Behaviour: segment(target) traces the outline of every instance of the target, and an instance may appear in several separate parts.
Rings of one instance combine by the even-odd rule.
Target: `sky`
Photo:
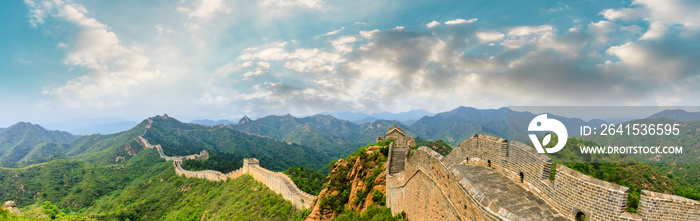
[[[236,119],[246,115],[253,117],[287,114],[306,116],[324,112],[398,112],[421,109],[436,113],[460,107],[495,108],[511,106],[570,105],[699,106],[700,96],[700,2],[672,0],[598,1],[437,1],[367,0],[347,1],[299,0],[225,1],[221,0],[139,1],[24,0],[0,1],[0,128],[20,121],[45,122],[81,118],[114,117],[136,121],[162,113],[181,118]]]

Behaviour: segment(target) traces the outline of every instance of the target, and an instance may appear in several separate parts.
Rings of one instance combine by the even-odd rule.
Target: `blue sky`
[[[536,1],[353,1],[285,0],[241,1],[205,0],[157,1],[110,1],[27,0],[0,2],[0,110],[0,128],[19,121],[46,122],[75,118],[114,117],[136,120],[163,113],[182,118],[236,119],[245,114],[254,118],[277,113],[304,116],[324,112],[348,111],[369,113],[385,111],[398,112],[419,109],[440,112],[463,106],[494,108],[512,105],[666,105],[698,106],[700,100],[700,3],[689,1]]]

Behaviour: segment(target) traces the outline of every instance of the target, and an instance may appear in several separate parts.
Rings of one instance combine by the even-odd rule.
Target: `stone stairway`
[[[393,150],[391,154],[391,165],[389,165],[389,174],[391,175],[400,172],[404,170],[406,157],[406,152],[410,149],[406,148],[393,148]]]

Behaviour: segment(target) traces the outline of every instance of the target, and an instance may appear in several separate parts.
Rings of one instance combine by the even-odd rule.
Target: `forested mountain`
[[[243,176],[228,182],[217,182],[196,178],[184,178],[176,175],[172,163],[161,159],[155,149],[145,149],[128,160],[109,165],[100,165],[78,160],[57,160],[29,167],[17,169],[0,168],[0,201],[14,200],[21,209],[23,217],[4,217],[13,220],[50,220],[46,215],[46,210],[39,206],[44,202],[49,201],[56,205],[58,213],[68,214],[57,217],[68,217],[72,220],[96,219],[101,220],[202,220],[288,220],[299,218],[302,213],[283,198],[249,176]]]
[[[634,159],[647,163],[657,169],[672,177],[677,177],[688,182],[695,188],[700,189],[700,164],[697,164],[697,159],[700,158],[700,121],[684,122],[665,118],[659,119],[646,119],[631,121],[624,124],[678,124],[679,131],[678,135],[669,134],[657,135],[628,135],[625,133],[618,135],[609,136],[593,135],[581,138],[583,139],[590,140],[605,146],[613,145],[618,146],[670,146],[683,147],[683,152],[680,154],[669,154],[649,155],[645,154],[639,155],[631,155]]]
[[[299,165],[309,168],[325,167],[327,163],[325,158],[310,148],[294,144],[289,144],[258,136],[246,134],[227,127],[212,127],[182,123],[173,118],[158,116],[145,120],[130,130],[115,134],[84,136],[66,143],[62,143],[65,158],[22,168],[0,168],[0,200],[14,200],[30,219],[41,219],[45,217],[38,205],[46,201],[52,202],[63,212],[76,217],[116,220],[190,219],[194,217],[209,219],[289,219],[298,218],[301,212],[262,184],[247,176],[225,183],[175,176],[172,162],[161,159],[155,149],[147,149],[136,139],[143,134],[151,143],[162,145],[167,154],[178,155],[208,149],[212,155],[223,153],[229,157],[234,154],[237,158],[225,160],[240,161],[247,156],[261,159],[262,166],[279,171]],[[250,209],[260,212],[249,213]]]
[[[328,115],[317,115],[301,118],[297,118],[290,115],[285,115],[281,116],[269,116],[255,120],[251,120],[245,116],[238,124],[230,125],[238,130],[260,135],[307,146],[334,159],[342,158],[355,151],[364,144],[368,143],[372,143],[376,141],[377,136],[384,135],[388,129],[395,125],[404,128],[408,128],[397,121],[379,120],[371,123],[357,124],[344,120],[340,120]],[[409,135],[416,136],[410,131],[406,131]]]
[[[234,122],[227,120],[219,120],[215,121],[206,119],[203,119],[199,120],[193,120],[189,122],[191,123],[203,125],[210,126],[220,125],[221,124],[226,125],[233,124]]]
[[[425,116],[430,116],[434,115],[434,114],[424,110],[411,110],[411,111],[396,113],[392,113],[385,111],[384,112],[368,114],[364,113],[342,112],[332,112],[334,113],[325,112],[322,114],[332,116],[338,119],[345,120],[359,124],[373,122],[380,119],[387,120],[398,121],[404,124],[409,125],[413,123],[417,120]]]
[[[325,154],[308,147],[297,144],[278,141],[270,138],[247,134],[225,126],[207,126],[183,123],[172,117],[151,117],[152,124],[143,136],[153,144],[158,144],[162,145],[164,153],[169,156],[180,156],[198,153],[203,149],[209,151],[211,156],[220,153],[232,154],[231,161],[240,162],[245,158],[252,157],[259,159],[262,167],[276,171],[283,171],[290,167],[300,165],[318,170],[323,169],[331,158]],[[335,148],[335,145],[328,148]]]
[[[69,147],[63,144],[68,142],[78,137],[66,132],[60,131],[49,131],[40,126],[29,123],[21,122],[0,131],[0,166],[9,167],[14,167],[18,165],[25,165],[33,163],[39,163],[47,161],[51,159],[61,158],[61,153]]]
[[[684,110],[680,109],[676,109],[672,110],[665,110],[654,114],[646,118],[648,119],[669,118],[678,121],[696,121],[700,120],[700,112],[688,112]]]

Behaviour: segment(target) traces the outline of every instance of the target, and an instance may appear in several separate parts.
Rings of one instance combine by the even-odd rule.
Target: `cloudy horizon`
[[[698,106],[700,100],[700,3],[691,1],[597,1],[536,3],[517,1],[496,4],[489,1],[352,1],[297,0],[227,1],[220,0],[140,1],[25,0],[1,2],[3,32],[0,91],[3,113],[0,119],[0,128],[20,121],[43,122],[82,118],[115,117],[134,120],[165,113],[180,118],[237,119],[245,115],[255,118],[270,115],[307,116],[324,112],[402,112],[419,109],[435,113],[448,111],[460,106],[495,109],[510,106],[567,105]]]

